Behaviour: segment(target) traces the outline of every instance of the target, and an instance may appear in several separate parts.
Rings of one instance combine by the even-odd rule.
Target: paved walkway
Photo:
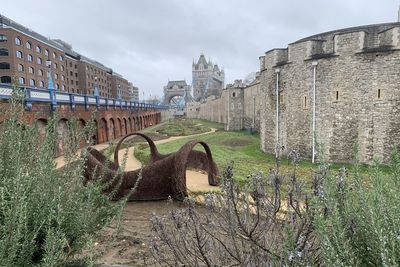
[[[218,187],[208,185],[208,177],[206,173],[198,171],[187,170],[186,173],[187,183],[187,187],[190,192],[205,192],[218,190]],[[125,170],[133,170],[137,169],[141,167],[141,162],[137,160],[134,156],[134,146],[128,148],[128,151],[126,163]],[[211,127],[211,131],[203,133],[186,136],[176,136],[165,139],[160,140],[153,142],[157,145],[189,137],[194,137],[213,133],[217,130]],[[60,156],[55,159],[57,169],[65,165],[64,157]],[[96,149],[100,151],[105,149],[109,147],[109,143],[104,143],[93,146]],[[119,154],[120,163],[122,164],[122,161],[126,152],[126,149],[120,149]],[[120,139],[116,139],[113,143],[115,144]],[[77,152],[80,153],[81,149]]]

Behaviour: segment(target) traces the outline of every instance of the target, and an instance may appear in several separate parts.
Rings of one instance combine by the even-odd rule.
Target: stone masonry
[[[287,48],[268,50],[260,59],[260,71],[256,81],[245,87],[239,80],[223,89],[220,97],[210,97],[203,103],[192,103],[187,106],[187,117],[195,117],[223,123],[229,131],[254,128],[260,132],[262,150],[271,154],[275,153],[276,147],[280,147],[284,154],[294,149],[298,150],[303,157],[313,158],[313,146],[315,160],[321,160],[323,155],[328,161],[349,162],[352,158],[354,147],[358,152],[358,158],[361,162],[370,163],[375,156],[388,163],[393,148],[399,148],[400,144],[400,22],[356,27],[332,31],[308,37],[289,44]]]

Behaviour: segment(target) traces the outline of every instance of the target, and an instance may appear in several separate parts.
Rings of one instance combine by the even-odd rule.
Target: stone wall
[[[237,131],[245,129],[251,129],[255,131],[259,131],[260,123],[260,111],[261,107],[260,88],[260,84],[258,78],[253,83],[247,86],[244,85],[241,80],[237,80],[232,84],[228,84],[219,97],[212,96],[207,98],[205,102],[192,102],[187,104],[186,111],[187,117],[192,118],[198,118],[208,120],[225,124],[225,129],[232,131]]]
[[[400,73],[398,67],[400,60],[399,34],[400,25],[394,25],[390,28],[381,30],[381,25],[366,28],[333,32],[324,36],[319,40],[315,37],[290,44],[286,50],[279,49],[279,53],[287,53],[287,61],[279,60],[277,50],[268,51],[260,60],[261,71],[260,84],[262,93],[261,126],[261,147],[265,152],[274,153],[276,146],[282,147],[286,153],[293,149],[299,150],[303,156],[311,158],[313,149],[313,109],[314,67],[315,69],[315,132],[316,142],[323,145],[322,152],[329,161],[346,162],[351,160],[353,146],[358,147],[359,159],[363,162],[371,162],[374,155],[385,161],[389,160],[392,147],[400,146],[400,87]],[[316,158],[320,159],[323,155],[317,151]],[[276,100],[279,96],[278,105]]]

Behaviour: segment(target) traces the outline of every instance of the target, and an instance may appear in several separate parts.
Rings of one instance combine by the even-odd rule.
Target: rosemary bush
[[[290,156],[294,165],[292,174],[281,174],[278,159],[276,166],[267,177],[261,173],[249,176],[246,185],[242,186],[232,178],[232,167],[228,166],[224,173],[220,193],[208,194],[205,198],[205,207],[195,205],[192,200],[186,200],[187,205],[185,209],[177,210],[166,216],[152,215],[152,236],[150,247],[153,257],[161,266],[400,266],[400,157],[397,151],[393,153],[390,175],[385,175],[381,172],[378,160],[371,166],[368,175],[362,175],[358,163],[354,164],[351,172],[344,168],[337,173],[332,173],[327,163],[321,163],[311,178],[311,188],[304,193],[303,186],[296,178],[296,167],[299,155],[293,151]]]
[[[97,183],[89,183],[83,187],[83,175],[84,164],[77,152],[81,139],[90,140],[90,133],[94,126],[90,124],[83,130],[79,129],[77,122],[68,123],[68,134],[64,136],[66,165],[60,170],[56,169],[54,157],[59,137],[56,128],[57,116],[49,120],[44,134],[37,127],[26,125],[19,121],[23,110],[23,103],[16,88],[9,107],[6,111],[7,118],[2,127],[0,134],[0,266],[62,266],[78,260],[77,254],[81,254],[92,237],[119,213],[123,203],[113,203],[109,201],[108,197],[102,194],[102,186]]]

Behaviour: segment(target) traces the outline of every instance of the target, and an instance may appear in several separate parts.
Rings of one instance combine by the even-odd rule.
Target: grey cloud
[[[53,0],[34,1],[26,0],[3,3],[1,13],[22,24],[44,35],[62,39],[72,44],[75,50],[112,68],[145,91],[147,96],[156,94],[161,96],[163,87],[169,80],[185,78],[191,84],[191,62],[203,52],[226,70],[226,83],[245,76],[250,72],[258,70],[258,57],[266,51],[275,47],[285,47],[290,43],[310,35],[339,28],[392,21],[397,19],[398,0],[377,1],[369,0],[364,1],[288,0],[277,1],[249,0],[193,0],[189,1],[179,0],[116,0],[112,1],[100,0],[73,0],[67,1]]]

